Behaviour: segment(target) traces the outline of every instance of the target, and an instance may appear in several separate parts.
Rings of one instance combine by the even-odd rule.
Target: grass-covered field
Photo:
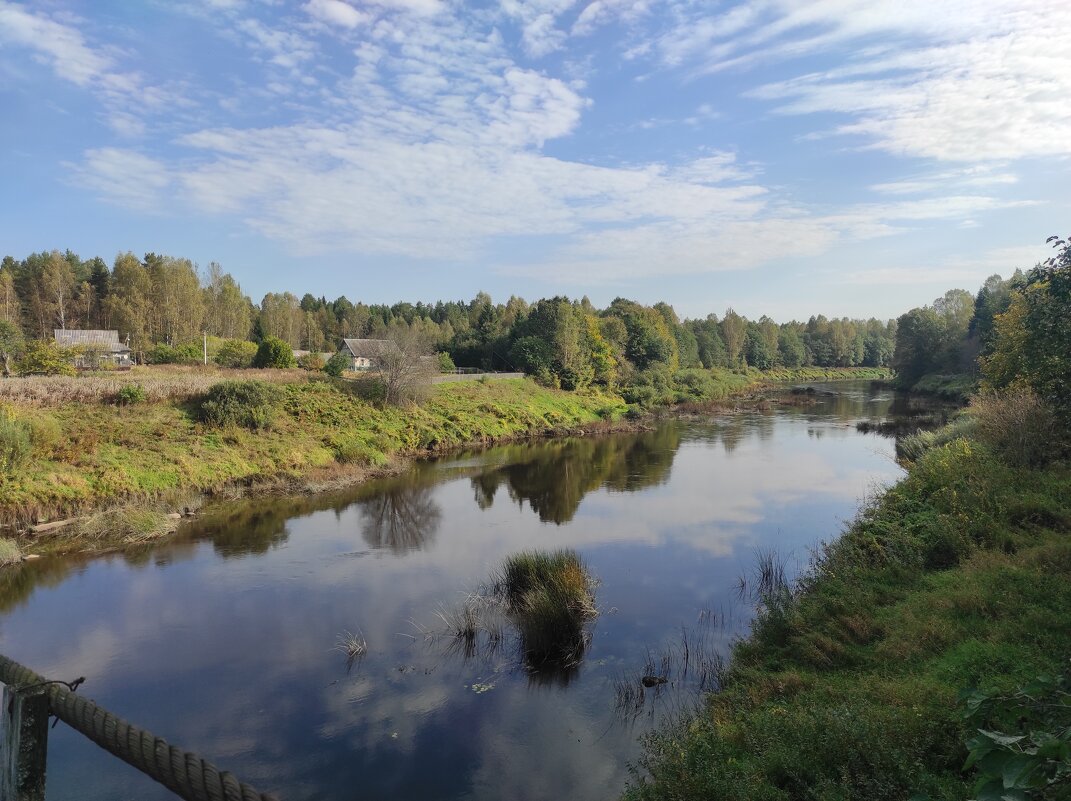
[[[977,441],[958,438],[920,454],[906,478],[865,509],[844,535],[823,550],[813,569],[794,594],[770,598],[750,638],[737,646],[721,692],[711,696],[698,717],[650,740],[640,775],[625,796],[632,801],[660,799],[974,799],[975,769],[963,771],[968,752],[965,743],[981,728],[1010,730],[1017,737],[1015,709],[1002,720],[965,720],[958,694],[966,688],[1011,691],[1044,674],[1067,672],[1071,643],[1071,468],[1058,464],[1039,469],[1013,467]]]

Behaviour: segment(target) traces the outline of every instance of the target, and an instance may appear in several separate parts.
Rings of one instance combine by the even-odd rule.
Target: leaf
[[[985,737],[998,745],[1008,747],[1016,744],[1025,739],[1025,735],[1007,735],[1000,732],[978,729],[979,733]]]
[[[1035,757],[1025,754],[1013,756],[1005,761],[1002,771],[1002,781],[1005,789],[1026,789],[1037,786],[1036,778],[1037,770],[1040,766]],[[1042,776],[1042,784],[1045,778]]]
[[[1002,780],[992,779],[976,788],[975,801],[1003,801],[1004,791]]]

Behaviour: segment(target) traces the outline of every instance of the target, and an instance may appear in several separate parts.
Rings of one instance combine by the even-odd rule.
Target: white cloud
[[[369,20],[368,16],[342,0],[310,0],[302,7],[309,15],[323,22],[345,28],[352,29]]]
[[[113,78],[114,59],[102,50],[89,45],[80,31],[73,26],[56,21],[42,14],[31,13],[21,6],[0,0],[0,42],[26,47],[34,51],[38,59],[49,65],[58,77],[84,87],[91,87]]]
[[[653,37],[661,62],[668,67],[685,67],[699,74],[735,69],[739,71],[805,56],[831,61],[836,66],[761,85],[748,93],[754,99],[777,102],[780,114],[835,112],[852,118],[833,129],[836,134],[861,136],[873,146],[896,154],[965,162],[1071,155],[1071,108],[1065,99],[1071,91],[1071,6],[1061,0],[1022,3],[1015,0],[953,1],[937,4],[923,0],[907,0],[894,4],[855,0],[754,0],[717,14],[704,9],[685,13],[669,31]]]

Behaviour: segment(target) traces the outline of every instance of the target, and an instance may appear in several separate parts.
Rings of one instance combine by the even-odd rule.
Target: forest
[[[69,250],[34,253],[21,260],[8,256],[0,264],[0,346],[8,371],[18,371],[18,357],[31,343],[51,340],[53,329],[115,329],[143,363],[199,363],[202,358],[202,333],[210,337],[210,358],[227,367],[249,366],[256,349],[240,345],[277,337],[292,348],[317,353],[334,351],[344,337],[387,338],[402,333],[422,339],[428,349],[444,353],[459,367],[524,371],[551,385],[573,390],[591,385],[658,384],[665,376],[693,368],[888,367],[893,355],[896,327],[893,321],[812,318],[778,324],[766,316],[751,321],[729,308],[720,316],[681,320],[670,304],[648,306],[621,297],[599,310],[588,301],[557,297],[530,303],[516,296],[497,304],[485,292],[468,301],[404,302],[387,305],[285,293],[267,293],[257,305],[244,293],[239,283],[214,262],[202,271],[188,259],[148,253],[141,259],[129,252],[119,254],[110,266],[100,257],[84,260]]]

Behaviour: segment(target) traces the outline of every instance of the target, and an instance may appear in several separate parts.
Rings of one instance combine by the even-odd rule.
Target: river
[[[614,799],[625,786],[643,734],[697,703],[698,689],[716,684],[716,664],[734,638],[744,635],[754,614],[755,562],[772,557],[790,579],[807,565],[813,547],[838,534],[866,497],[900,476],[891,440],[856,431],[856,422],[885,420],[894,405],[893,393],[861,383],[837,383],[764,410],[661,424],[653,431],[499,447],[419,464],[404,475],[325,496],[221,502],[164,544],[105,555],[49,557],[0,572],[0,651],[52,678],[88,677],[80,691],[114,712],[285,799],[580,801]],[[472,649],[446,635],[437,611],[456,608],[512,553],[526,549],[576,548],[599,581],[590,645],[575,670],[531,671],[519,659],[508,630],[495,645],[481,640]],[[48,801],[171,799],[169,793],[60,724],[50,735]],[[345,631],[364,636],[368,651],[354,662],[333,647]],[[665,676],[668,683],[640,691],[643,674]]]

